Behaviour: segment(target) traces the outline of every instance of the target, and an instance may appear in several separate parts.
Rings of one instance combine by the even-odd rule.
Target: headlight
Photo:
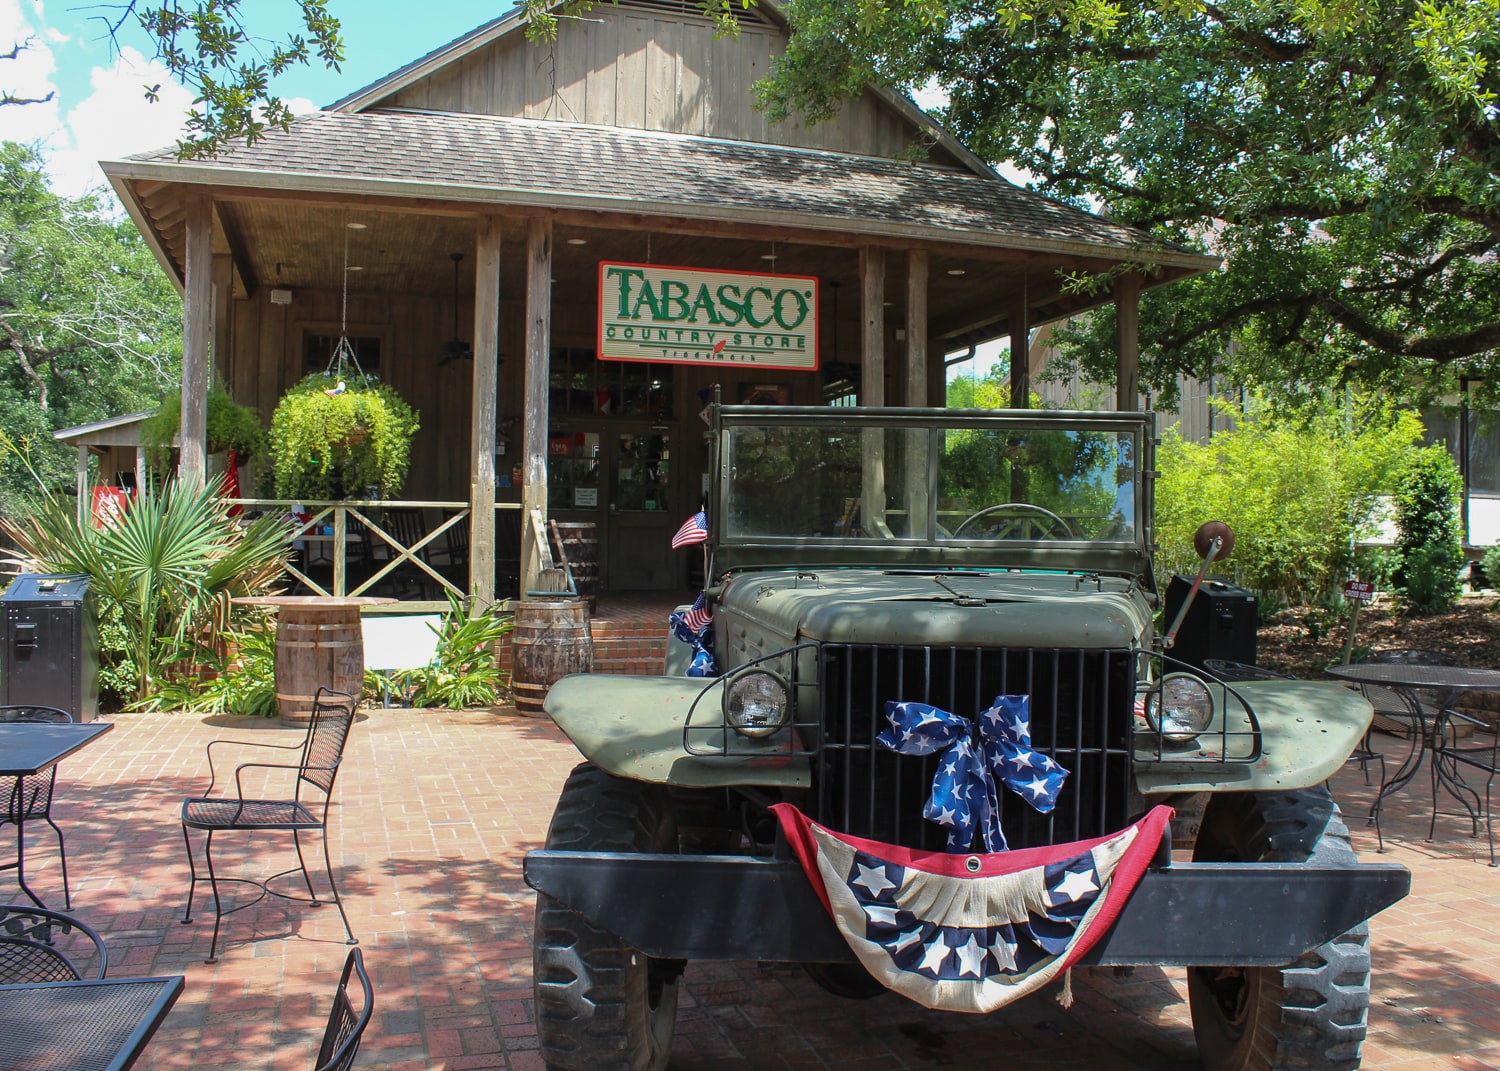
[[[1175,673],[1164,676],[1159,688],[1149,693],[1146,698],[1144,712],[1147,721],[1165,740],[1178,743],[1190,741],[1209,728],[1213,718],[1214,710],[1212,697],[1206,685],[1200,678],[1188,673]]]
[[[739,674],[726,683],[722,709],[726,720],[738,733],[751,738],[763,738],[773,735],[789,721],[791,707],[789,686],[783,678],[771,671],[755,669]]]

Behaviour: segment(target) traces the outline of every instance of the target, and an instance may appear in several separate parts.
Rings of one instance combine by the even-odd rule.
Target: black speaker
[[[1202,669],[1204,660],[1210,658],[1228,660],[1252,665],[1256,663],[1257,606],[1255,596],[1249,591],[1217,578],[1205,578],[1190,606],[1177,635],[1175,645],[1164,653],[1169,657]],[[1193,577],[1174,575],[1169,583],[1164,602],[1164,629],[1170,629],[1192,586]]]

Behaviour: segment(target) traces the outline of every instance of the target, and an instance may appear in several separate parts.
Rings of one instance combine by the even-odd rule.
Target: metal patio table
[[[36,1071],[121,1071],[133,1065],[183,990],[184,976],[165,976],[9,985],[0,985],[0,1061],[4,1067]]]
[[[114,723],[95,721],[81,723],[12,722],[0,723],[0,778],[30,777],[48,770],[58,762],[114,728]],[[0,864],[0,871],[16,869],[19,889],[38,906],[46,906],[27,884],[21,871],[21,843],[17,842],[17,862]]]
[[[1417,723],[1412,728],[1411,749],[1393,775],[1382,783],[1371,806],[1369,818],[1379,832],[1379,814],[1384,799],[1407,784],[1419,771],[1430,745],[1433,715],[1446,709],[1457,695],[1467,691],[1500,691],[1500,670],[1473,667],[1405,662],[1367,662],[1327,667],[1328,676],[1353,683],[1384,687],[1403,693],[1411,700]],[[1466,800],[1440,775],[1438,779],[1473,813]],[[1421,693],[1429,693],[1429,701],[1424,704]]]

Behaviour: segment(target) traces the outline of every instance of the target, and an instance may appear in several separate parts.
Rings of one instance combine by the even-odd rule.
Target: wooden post
[[[1010,392],[1009,407],[1013,409],[1029,409],[1030,378],[1029,311],[1024,280],[1020,293],[1013,295],[1008,315],[1010,331]]]
[[[89,512],[92,508],[89,494],[88,473],[89,446],[81,444],[77,448],[77,485],[78,519],[81,526],[85,525],[88,521]]]
[[[929,258],[926,250],[910,250],[908,254],[908,268],[906,306],[906,376],[904,399],[906,405],[915,407],[926,406],[928,386],[928,310]],[[905,536],[916,538],[931,538],[933,534],[927,531],[927,517],[929,512],[928,455],[926,447],[931,440],[927,431],[915,430],[907,433],[908,443],[904,489],[907,518]]]
[[[228,391],[232,382],[232,302],[233,260],[229,254],[213,254],[212,317],[213,354],[212,365],[212,381]]]
[[[526,355],[525,378],[524,447],[522,506],[526,516],[538,514],[545,521],[547,504],[548,388],[549,384],[552,256],[552,220],[535,218],[529,221],[525,341]],[[540,571],[535,549],[528,541],[523,541],[521,569],[521,593],[535,589],[537,576]]]
[[[188,194],[185,210],[186,239],[181,421],[179,439],[179,479],[189,486],[202,486],[206,478],[206,416],[212,334],[212,200],[207,193]]]
[[[473,367],[472,379],[469,595],[473,614],[481,612],[495,601],[495,448],[498,423],[497,408],[500,284],[501,219],[489,213],[480,219],[476,248]]]
[[[1117,411],[1135,411],[1140,409],[1139,370],[1139,301],[1141,289],[1141,276],[1137,273],[1128,273],[1119,277],[1115,286],[1115,298],[1117,322]]]
[[[862,302],[862,333],[861,340],[862,374],[858,401],[861,406],[880,406],[885,404],[884,379],[885,370],[884,336],[885,256],[883,249],[864,245],[860,250],[859,262]]]

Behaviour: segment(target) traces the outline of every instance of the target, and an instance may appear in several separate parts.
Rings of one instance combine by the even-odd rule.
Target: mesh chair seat
[[[304,859],[299,833],[316,830],[321,836],[327,878],[350,945],[356,944],[334,875],[328,846],[327,816],[346,741],[354,719],[355,701],[351,695],[320,687],[315,698],[306,735],[301,745],[281,745],[242,740],[215,740],[208,745],[210,783],[206,795],[185,800],[182,809],[182,830],[190,865],[190,881],[183,923],[190,923],[193,898],[198,878],[189,829],[205,831],[204,854],[215,910],[215,923],[207,962],[216,962],[217,941],[225,915],[251,906],[267,894],[314,904],[320,903]],[[298,866],[262,881],[236,878],[224,880],[245,881],[260,888],[260,895],[226,910],[222,904],[212,853],[214,834],[259,830],[292,832]],[[299,752],[297,762],[252,761],[238,763],[233,774],[234,795],[215,795],[213,789],[221,774],[214,764],[215,745],[240,746],[261,757],[268,751]],[[295,774],[294,788],[288,797],[279,799],[245,798],[243,785],[247,771],[251,776]],[[270,880],[301,871],[308,897],[294,897],[269,888]],[[301,796],[305,786],[321,793],[321,802],[312,806]]]
[[[201,798],[185,800],[182,812],[182,822],[190,828],[207,830],[220,829],[256,830],[291,829],[318,829],[323,823],[306,806],[295,800],[244,800],[217,798]]]
[[[373,988],[359,949],[355,947],[347,956],[315,1062],[315,1071],[345,1071],[352,1066],[359,1049],[363,1033],[372,1017],[374,1001]],[[349,996],[351,977],[358,982],[362,995],[360,1008],[357,1013]]]

